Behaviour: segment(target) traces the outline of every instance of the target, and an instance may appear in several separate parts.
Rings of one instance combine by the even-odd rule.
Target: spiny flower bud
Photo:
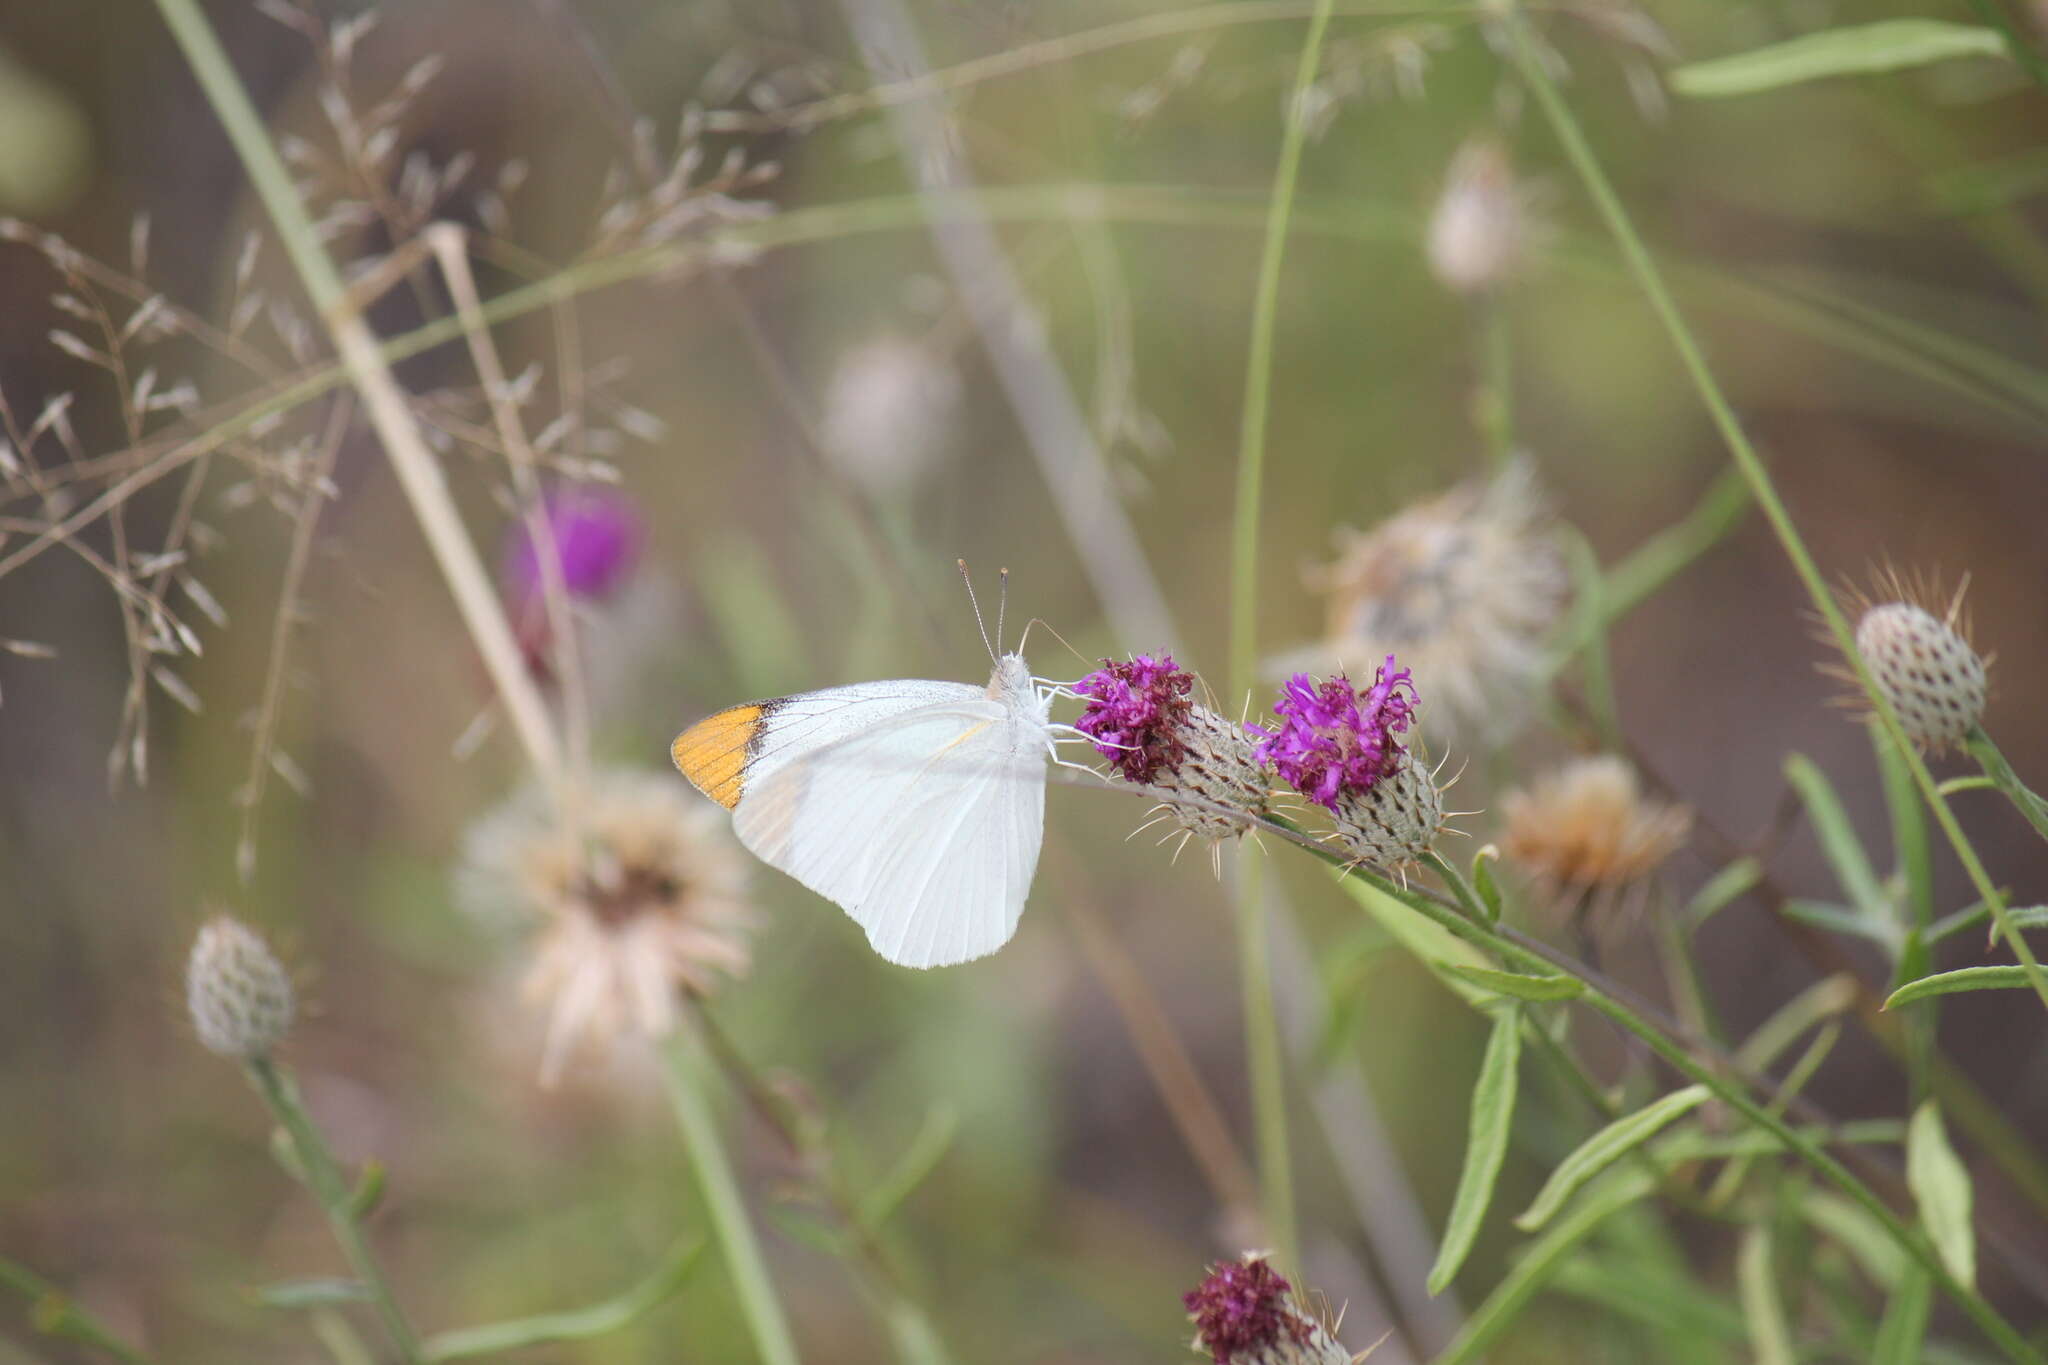
[[[1856,645],[1877,687],[1896,712],[1906,736],[1921,750],[1938,752],[1961,740],[1981,719],[1987,696],[1987,665],[1957,625],[1954,607],[1945,621],[1919,605],[1896,600],[1866,609],[1856,627]]]
[[[1349,1365],[1353,1357],[1338,1344],[1327,1329],[1297,1301],[1288,1282],[1272,1269],[1263,1253],[1247,1253],[1238,1261],[1215,1264],[1197,1288],[1182,1297],[1197,1328],[1193,1349],[1208,1353],[1215,1365]]]
[[[1165,812],[1182,828],[1213,841],[1244,831],[1266,809],[1267,787],[1250,733],[1190,699],[1194,675],[1176,667],[1170,655],[1138,655],[1123,663],[1105,659],[1103,668],[1075,683],[1074,692],[1089,701],[1075,728],[1095,740],[1097,749],[1124,779],[1192,798],[1190,802],[1164,801]]]
[[[222,1056],[248,1060],[266,1055],[284,1038],[294,1018],[294,993],[288,975],[261,936],[231,916],[218,915],[202,926],[187,961],[186,979],[188,1008],[200,1040],[207,1049]]]
[[[1337,841],[1355,858],[1387,868],[1399,868],[1416,861],[1429,851],[1446,821],[1442,797],[1431,770],[1414,755],[1405,753],[1399,767],[1364,791],[1344,793],[1334,811]]]

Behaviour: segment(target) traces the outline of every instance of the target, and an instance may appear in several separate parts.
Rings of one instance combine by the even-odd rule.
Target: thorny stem
[[[302,1103],[291,1077],[269,1057],[256,1057],[245,1063],[250,1079],[289,1138],[303,1181],[321,1206],[351,1268],[368,1293],[402,1361],[412,1365],[422,1360],[418,1339],[398,1305],[386,1277],[363,1236],[353,1204],[353,1194],[334,1157]]]
[[[1963,746],[1984,770],[1985,778],[2023,814],[2038,833],[2048,839],[2048,803],[2021,780],[1984,729],[1979,725],[1973,727],[1963,741]]]
[[[2006,903],[1937,787],[1925,763],[1902,730],[1896,712],[1870,676],[1848,622],[1784,505],[1758,452],[1750,442],[1654,262],[1573,115],[1535,49],[1525,19],[1509,15],[1518,68],[1607,225],[1637,283],[1668,334],[1705,407],[1844,658],[1904,762],[2006,942],[2044,1005],[2048,1009],[2048,977],[2008,915]]]
[[[702,1085],[703,1062],[693,1051],[694,1038],[680,1030],[661,1046],[662,1058],[670,1103],[743,1312],[762,1360],[769,1365],[796,1365],[799,1359],[789,1327],[738,1188],[738,1183]]]
[[[1229,692],[1232,697],[1248,696],[1255,681],[1258,547],[1280,281],[1307,126],[1304,105],[1320,68],[1322,48],[1332,14],[1331,0],[1321,0],[1311,17],[1283,114],[1282,138],[1269,202],[1249,339],[1240,433],[1231,564]],[[1286,1100],[1284,1060],[1274,1002],[1268,926],[1257,862],[1240,856],[1235,887],[1246,1047],[1257,1133],[1257,1149],[1267,1230],[1283,1263],[1299,1266]]]
[[[485,665],[493,679],[536,770],[554,794],[562,791],[562,752],[547,710],[523,663],[511,627],[449,493],[443,472],[421,437],[408,404],[370,327],[352,304],[260,119],[196,0],[157,0],[158,7],[213,109],[228,134],[310,298],[323,317],[349,379],[354,383]]]

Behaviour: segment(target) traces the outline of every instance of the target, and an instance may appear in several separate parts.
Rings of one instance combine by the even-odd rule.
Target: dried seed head
[[[1987,695],[1987,665],[1957,626],[1910,602],[1894,601],[1868,608],[1857,623],[1856,645],[1876,685],[1897,714],[1906,736],[1923,751],[1939,752],[1962,740],[1982,717]]]
[[[1215,1264],[1197,1288],[1182,1297],[1197,1330],[1192,1349],[1208,1354],[1215,1365],[1350,1365],[1353,1357],[1337,1343],[1327,1326],[1294,1295],[1290,1283],[1273,1270],[1263,1253],[1246,1253],[1240,1260]]]
[[[1535,232],[1530,190],[1517,181],[1505,147],[1494,137],[1482,134],[1468,139],[1457,152],[1427,228],[1426,247],[1431,269],[1445,286],[1460,293],[1476,293],[1494,288],[1511,279],[1525,260]]]
[[[249,927],[227,915],[218,915],[202,926],[187,961],[186,980],[188,1009],[202,1045],[220,1056],[249,1060],[269,1054],[288,1032],[295,1013],[294,992],[288,975],[263,939]]]
[[[1640,792],[1635,771],[1620,757],[1605,755],[1575,760],[1505,798],[1502,848],[1507,857],[1553,888],[1570,893],[1617,892],[1647,879],[1683,844],[1690,831],[1691,812],[1647,798]]]
[[[1334,809],[1336,839],[1353,858],[1385,868],[1398,869],[1415,862],[1430,850],[1446,822],[1441,790],[1436,784],[1433,772],[1413,752],[1404,754],[1399,767],[1360,792],[1344,792]]]

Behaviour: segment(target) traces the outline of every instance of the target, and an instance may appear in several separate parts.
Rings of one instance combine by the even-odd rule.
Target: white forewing
[[[885,959],[915,967],[949,965],[985,955],[1006,943],[1016,929],[1035,870],[1042,836],[1047,726],[1042,707],[1027,692],[1007,705],[966,684],[888,682],[791,698],[786,707],[812,706],[812,713],[792,718],[790,731],[772,724],[735,812],[735,831],[755,854],[847,909]],[[906,688],[931,689],[924,701],[905,706]]]
[[[750,789],[791,759],[872,729],[906,713],[944,703],[961,704],[987,700],[984,689],[965,683],[924,680],[890,680],[848,685],[795,695],[764,704],[748,767],[748,781]]]

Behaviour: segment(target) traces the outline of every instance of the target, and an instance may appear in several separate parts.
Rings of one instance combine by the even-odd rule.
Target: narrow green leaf
[[[365,1162],[348,1204],[350,1215],[357,1220],[365,1218],[377,1207],[385,1191],[387,1180],[387,1169],[380,1161],[373,1158]]]
[[[1905,1252],[1889,1232],[1866,1208],[1831,1190],[1812,1189],[1803,1194],[1797,1207],[1808,1223],[1849,1254],[1875,1284],[1888,1293],[1897,1291],[1911,1264]]]
[[[649,1276],[619,1296],[582,1309],[541,1315],[437,1333],[421,1344],[425,1361],[436,1362],[469,1356],[493,1354],[540,1343],[591,1338],[621,1329],[673,1296],[683,1285],[700,1257],[702,1242],[691,1240],[679,1242]]]
[[[1875,1338],[1871,1358],[1872,1365],[1920,1365],[1923,1359],[1923,1345],[1931,1309],[1932,1277],[1924,1268],[1914,1266],[1889,1301]]]
[[[1490,923],[1498,923],[1502,913],[1502,896],[1491,870],[1491,864],[1501,856],[1496,845],[1489,843],[1480,847],[1474,854],[1471,869],[1471,880]]]
[[[1695,893],[1684,912],[1687,922],[1695,928],[1747,892],[1761,880],[1763,870],[1759,861],[1746,855],[1732,861],[1713,876]]]
[[[1555,1292],[1578,1295],[1654,1328],[1668,1349],[1692,1345],[1703,1348],[1691,1353],[1704,1358],[1726,1360],[1722,1345],[1748,1343],[1744,1320],[1722,1295],[1710,1292],[1686,1277],[1647,1265],[1636,1258],[1607,1249],[1603,1256],[1588,1250],[1580,1252],[1553,1275],[1550,1287]]]
[[[1986,903],[1980,900],[1936,921],[1926,932],[1926,941],[1930,946],[1987,919],[1989,912]],[[2008,908],[2007,917],[2016,929],[2027,930],[2048,927],[2048,904]]]
[[[1522,1310],[1571,1254],[1589,1236],[1610,1216],[1652,1192],[1656,1183],[1644,1172],[1625,1170],[1596,1183],[1577,1206],[1531,1243],[1487,1299],[1473,1312],[1449,1347],[1435,1359],[1434,1365],[1462,1365],[1480,1358],[1512,1325]]]
[[[1529,1232],[1540,1228],[1585,1182],[1666,1126],[1705,1101],[1711,1093],[1705,1085],[1693,1085],[1671,1093],[1637,1111],[1612,1122],[1573,1151],[1556,1168],[1530,1207],[1514,1220],[1517,1227]]]
[[[1936,1103],[1927,1100],[1916,1111],[1909,1123],[1906,1164],[1907,1182],[1919,1209],[1921,1220],[1945,1267],[1961,1283],[1975,1287],[1975,1244],[1972,1217],[1973,1191],[1968,1171],[1950,1145]]]
[[[1758,93],[1823,78],[1888,72],[1966,57],[2002,57],[2007,54],[2000,34],[1986,27],[1923,19],[1896,19],[1829,29],[1742,53],[1681,66],[1670,72],[1670,85],[1679,93],[1695,97],[1726,97]]]
[[[881,1227],[934,1170],[950,1149],[958,1129],[958,1112],[953,1106],[941,1102],[929,1110],[923,1123],[892,1170],[868,1192],[861,1202],[859,1216],[862,1225],[870,1230]]]
[[[1451,1283],[1473,1245],[1491,1200],[1507,1146],[1516,1101],[1520,1044],[1521,1011],[1511,1004],[1496,1011],[1491,1032],[1472,1095],[1464,1164],[1438,1254],[1427,1281],[1428,1293],[1436,1295]]]
[[[1499,995],[1530,1001],[1559,1001],[1577,998],[1584,993],[1584,983],[1575,978],[1559,975],[1534,975],[1510,972],[1455,963],[1439,963],[1442,970]]]
[[[1783,772],[1801,799],[1824,852],[1841,887],[1856,911],[1889,930],[1894,922],[1892,903],[1873,869],[1863,845],[1825,774],[1805,756],[1795,753],[1786,759]]]
[[[1873,722],[1868,727],[1877,759],[1890,818],[1897,875],[1903,885],[1908,924],[1925,928],[1933,921],[1932,857],[1923,804],[1907,765],[1880,725]]]
[[[1486,968],[1488,959],[1477,949],[1363,878],[1339,873],[1338,883],[1401,947],[1428,966],[1446,986],[1475,1008],[1485,1009],[1498,998],[1493,994],[1446,970],[1449,963]]]
[[[358,1280],[329,1277],[316,1277],[283,1281],[259,1287],[253,1292],[257,1302],[266,1307],[291,1310],[367,1301],[373,1297],[368,1287]]]
[[[2007,965],[1959,969],[1918,979],[1899,988],[1887,998],[1883,1008],[1888,1009],[1938,995],[1992,989],[2025,988],[2030,985],[2026,969],[2017,965]]]
[[[1842,1013],[1852,1006],[1856,997],[1856,982],[1848,974],[1825,977],[1805,988],[1770,1015],[1736,1050],[1735,1059],[1742,1069],[1755,1072],[1767,1069],[1809,1029]]]
[[[1662,1135],[1650,1146],[1660,1166],[1675,1166],[1689,1161],[1763,1155],[1786,1150],[1783,1140],[1768,1131],[1751,1128],[1720,1134],[1707,1133],[1690,1126],[1681,1126]],[[1802,1138],[1820,1145],[1894,1145],[1903,1143],[1906,1128],[1902,1120],[1878,1119],[1845,1122],[1837,1127],[1804,1126],[1797,1130]]]
[[[1756,1223],[1745,1228],[1738,1251],[1736,1269],[1738,1296],[1747,1323],[1754,1365],[1794,1365],[1797,1355],[1778,1288],[1778,1278],[1773,1266],[1772,1241],[1768,1224]]]
[[[1837,934],[1864,938],[1883,946],[1888,957],[1895,956],[1898,939],[1896,927],[1889,920],[1877,920],[1847,906],[1803,898],[1789,898],[1780,906],[1780,912],[1788,918]]]

